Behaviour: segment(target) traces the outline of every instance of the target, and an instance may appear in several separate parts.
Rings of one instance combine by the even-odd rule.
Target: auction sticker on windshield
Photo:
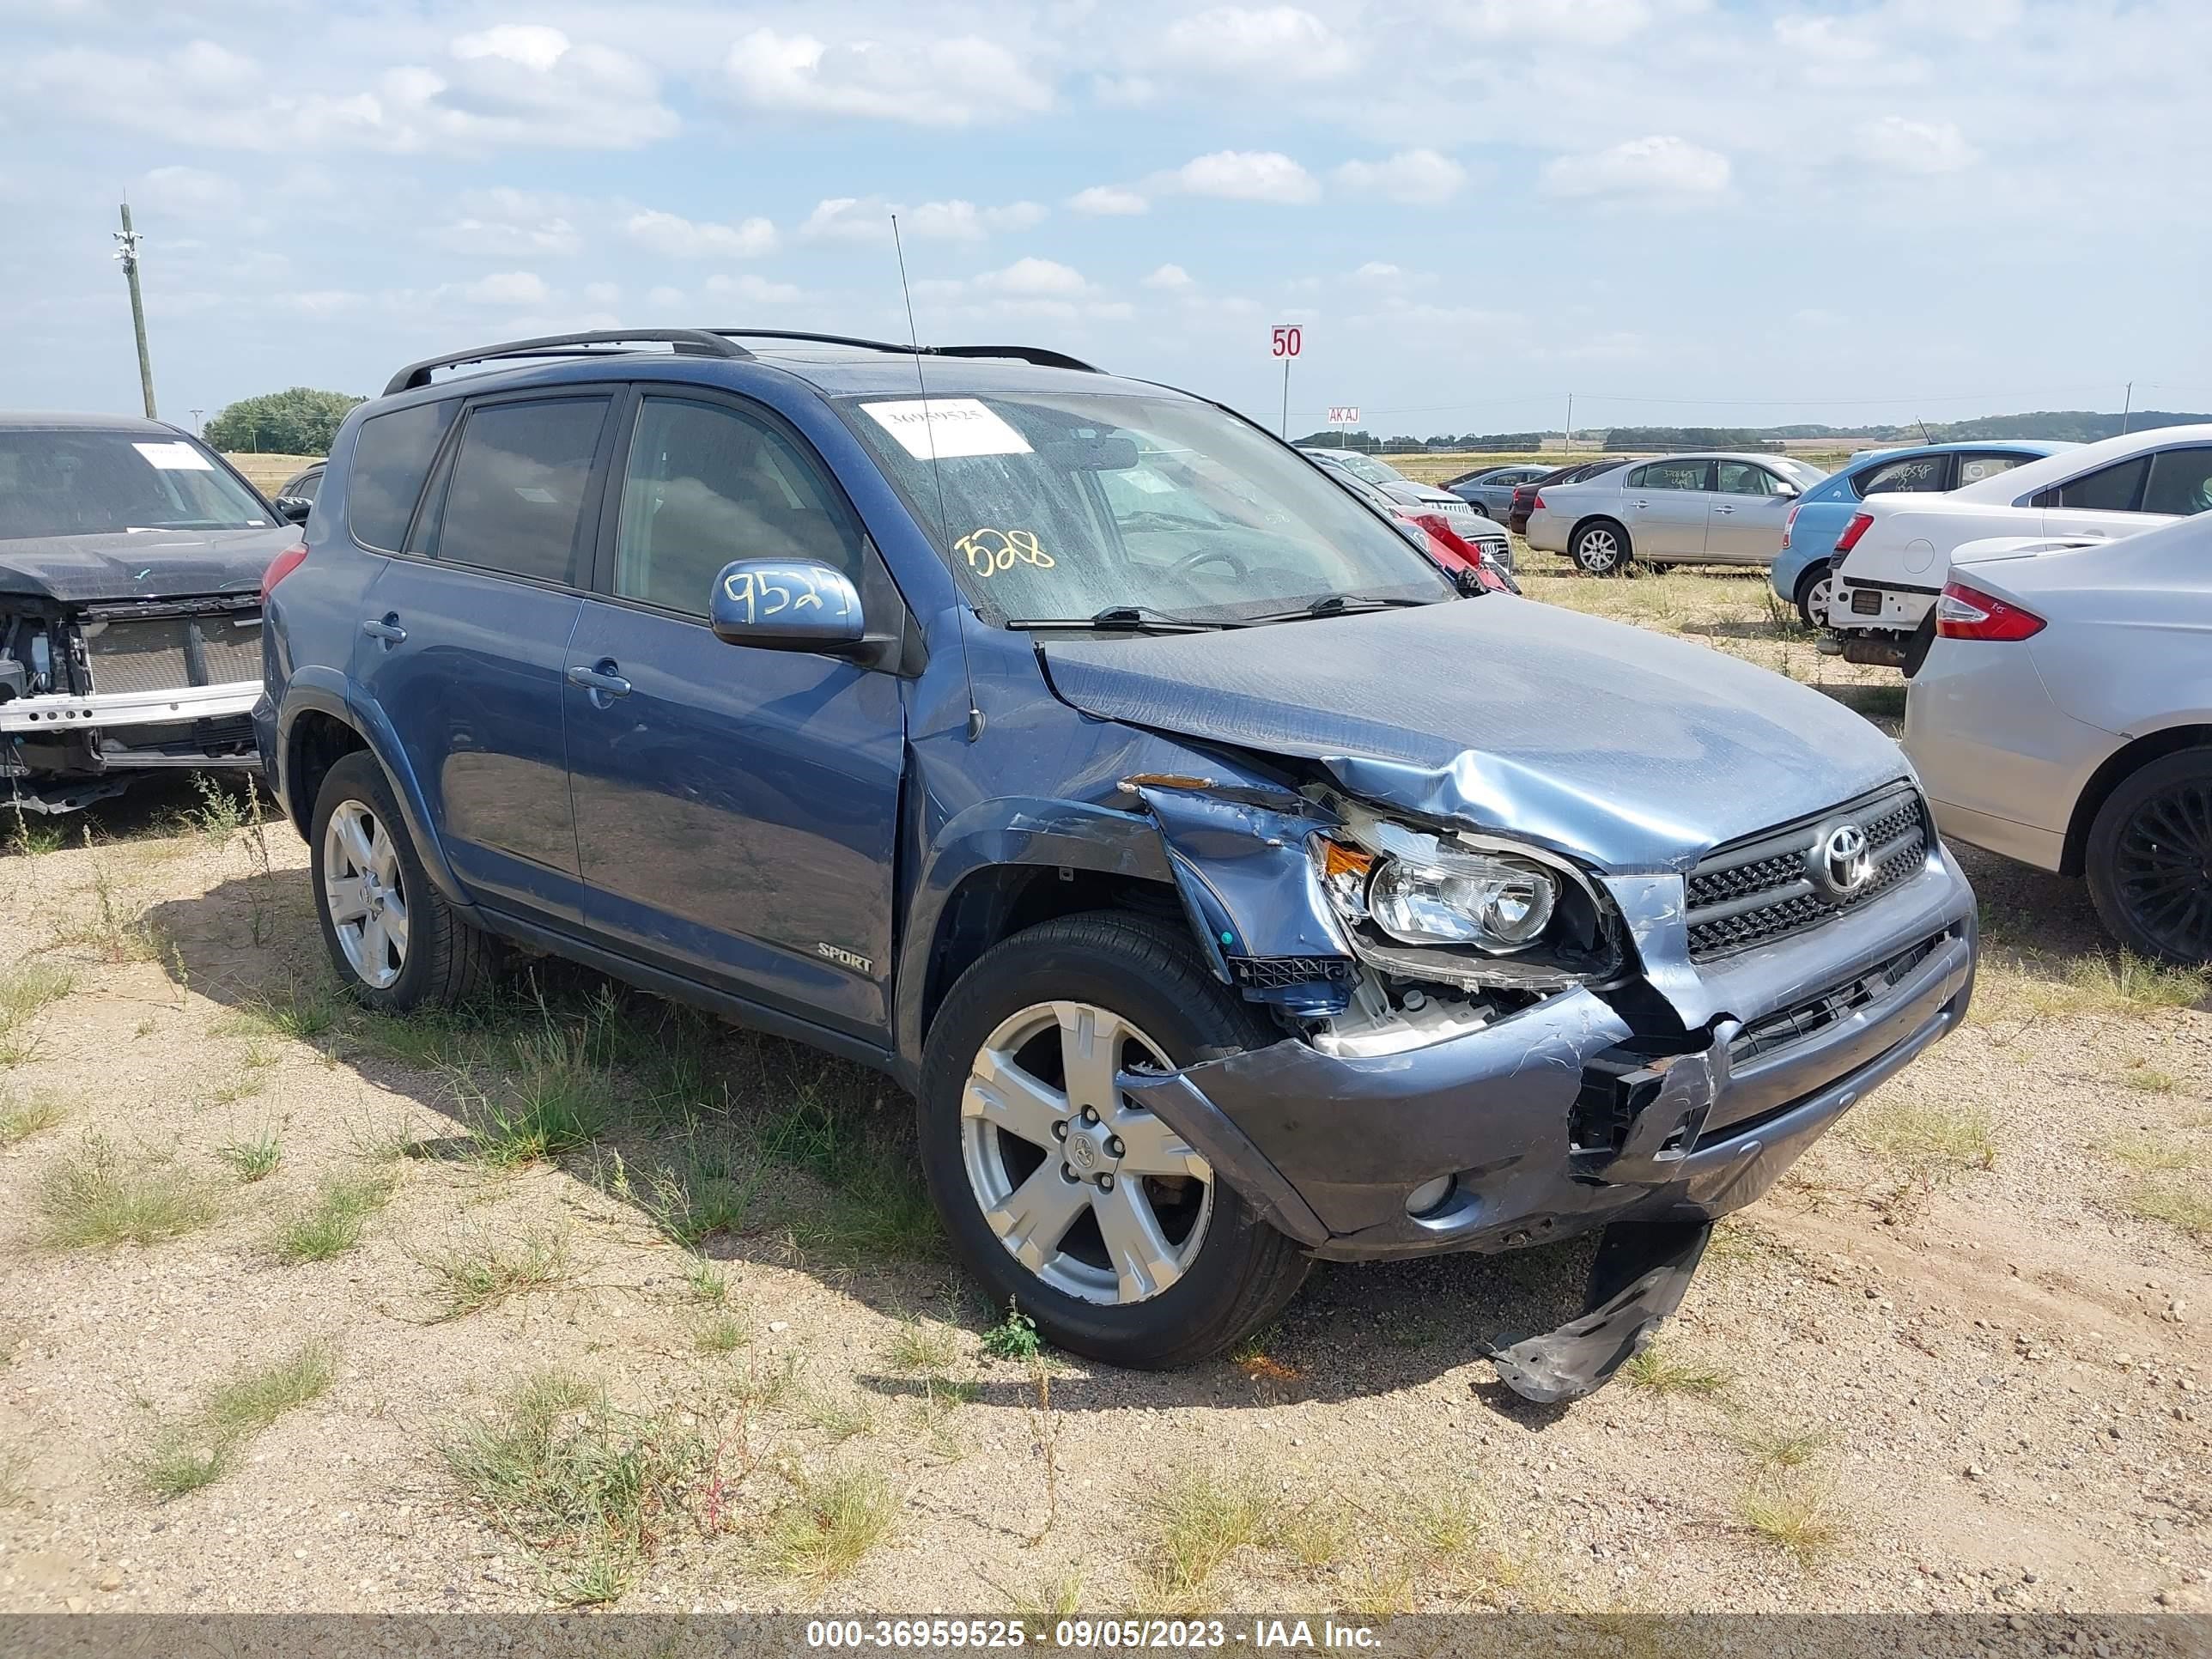
[[[975,398],[915,399],[861,404],[862,410],[895,438],[913,458],[924,460],[1031,453],[1030,446],[1013,427]]]
[[[181,441],[169,442],[134,442],[131,447],[155,468],[161,470],[213,471],[212,464],[191,444]]]

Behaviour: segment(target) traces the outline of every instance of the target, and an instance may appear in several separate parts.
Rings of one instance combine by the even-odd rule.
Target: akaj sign
[[[1328,412],[1328,423],[1334,425],[1357,426],[1360,419],[1360,412],[1358,405],[1346,406],[1331,406]]]

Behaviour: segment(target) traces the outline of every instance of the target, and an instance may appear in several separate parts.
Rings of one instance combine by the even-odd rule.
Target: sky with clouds
[[[890,216],[897,213],[922,337],[1040,343],[1275,416],[1284,392],[1269,329],[1302,326],[1289,403],[1300,431],[1332,404],[1359,404],[1372,429],[1421,433],[1558,428],[1572,392],[1577,426],[1935,419],[2036,407],[2116,407],[2130,379],[2138,407],[2212,409],[2212,216],[2203,80],[2212,25],[2205,0],[1349,0],[1299,4],[708,3],[702,0],[0,0],[0,307],[9,319],[0,406],[131,410],[137,400],[126,306],[108,234],[126,192],[140,230],[157,388],[168,418],[291,383],[373,392],[398,363],[443,349],[573,326],[748,325],[905,337]]]

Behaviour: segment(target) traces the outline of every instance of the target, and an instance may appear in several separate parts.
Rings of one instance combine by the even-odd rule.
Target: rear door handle
[[[390,647],[404,642],[407,637],[406,630],[398,624],[396,613],[387,613],[384,618],[365,620],[362,625],[362,631],[367,636],[379,640]]]
[[[1724,504],[1717,504],[1713,509],[1716,513],[1723,514],[1732,514],[1736,510],[1733,505]]]
[[[571,665],[566,670],[566,678],[570,683],[588,690],[595,706],[605,708],[610,698],[629,696],[632,689],[630,682],[618,674],[617,663],[608,658],[593,666]]]

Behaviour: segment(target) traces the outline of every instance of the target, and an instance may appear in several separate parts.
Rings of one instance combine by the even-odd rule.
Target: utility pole
[[[123,264],[130,297],[141,380],[144,413],[149,421],[157,418],[138,268],[139,236],[133,229],[129,205],[125,201],[120,208],[122,230],[114,236],[119,246],[116,256]]]
[[[204,436],[204,416],[205,412],[204,408],[196,407],[190,411],[192,419],[194,436]]]
[[[2129,430],[2131,414],[2132,390],[2132,381],[2126,384],[2121,432],[2124,435]]]
[[[1572,407],[1573,404],[1573,394],[1570,392],[1567,398],[1566,423],[1565,435],[1565,447],[1569,451],[1572,450],[1573,431]]]

